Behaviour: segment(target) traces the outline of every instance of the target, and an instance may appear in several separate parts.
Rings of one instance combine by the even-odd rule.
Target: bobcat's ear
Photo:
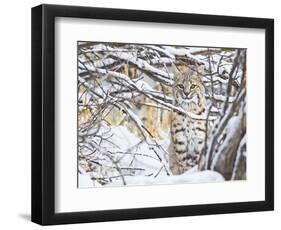
[[[197,69],[198,75],[203,74],[201,75],[205,75],[207,72],[207,70],[204,64],[199,64],[201,65],[197,65]],[[200,77],[202,76],[198,76]]]
[[[173,79],[175,83],[176,83],[181,76],[181,73],[174,63],[172,63],[171,68],[171,72],[173,75]]]

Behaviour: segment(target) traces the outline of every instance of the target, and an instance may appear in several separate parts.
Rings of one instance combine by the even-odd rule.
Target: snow
[[[170,46],[163,46],[163,47],[166,51],[167,52],[168,52],[173,55],[185,56],[189,56],[190,55],[190,51],[188,49],[182,48],[177,48]]]
[[[79,57],[78,68],[78,80],[83,86],[79,92],[79,109],[83,110],[85,103],[92,111],[92,117],[97,116],[96,109],[105,108],[103,112],[106,122],[98,121],[94,123],[88,122],[90,126],[85,121],[83,128],[79,129],[79,165],[79,187],[85,188],[103,186],[144,185],[164,184],[217,182],[224,181],[223,176],[211,167],[211,170],[200,171],[195,167],[181,175],[175,176],[170,173],[168,161],[168,150],[170,139],[169,127],[159,131],[160,137],[152,137],[154,131],[148,130],[147,119],[143,116],[144,112],[139,109],[138,102],[170,111],[177,111],[197,120],[204,120],[208,117],[207,109],[204,114],[196,115],[174,105],[173,98],[169,93],[163,93],[158,86],[163,85],[168,88],[174,85],[172,65],[177,64],[178,60],[183,60],[193,67],[199,65],[203,75],[203,82],[208,90],[211,79],[215,83],[212,95],[218,105],[213,105],[212,112],[221,112],[220,106],[227,98],[224,94],[235,55],[233,51],[221,51],[219,55],[214,52],[211,59],[207,55],[199,52],[208,50],[208,48],[196,47],[185,47],[146,45],[130,45],[116,46],[109,43],[91,45],[91,48],[81,48],[82,53]],[[236,84],[241,82],[242,71],[239,67],[237,73],[233,76]],[[131,77],[131,69],[127,72],[122,69],[127,64],[135,70],[135,74]],[[234,118],[229,121],[227,128],[231,133],[231,129],[236,123]],[[207,119],[216,120],[215,125],[219,122],[218,116],[223,114],[211,115]],[[233,102],[236,97],[228,97],[228,102]],[[118,117],[111,119],[119,109]],[[115,111],[110,116],[106,117],[111,111]],[[212,136],[207,143],[213,142]],[[214,130],[216,135],[220,127]],[[208,149],[207,158],[211,155]],[[140,101],[145,96],[145,102]],[[208,104],[212,100],[208,99]],[[204,69],[201,69],[203,63]]]
[[[198,171],[190,173],[188,172],[181,175],[168,176],[162,175],[156,178],[151,177],[141,176],[130,177],[126,178],[128,185],[140,185],[171,184],[185,184],[190,183],[194,184],[199,183],[223,182],[224,180],[223,176],[220,174],[214,171],[207,170],[205,171]],[[120,181],[116,181],[115,183],[109,184],[106,186],[121,186]]]
[[[215,82],[219,82],[223,84],[227,84],[228,83],[228,79],[224,79],[220,77],[215,75],[216,76],[212,76],[212,78],[207,76],[204,76],[203,78],[203,82],[211,82],[211,81]]]
[[[77,187],[82,188],[89,188],[94,187],[94,183],[92,179],[91,181],[91,178],[90,173],[86,173],[84,174],[78,173],[78,178],[79,186]]]
[[[241,141],[238,148],[237,153],[237,155],[235,161],[234,167],[233,169],[233,173],[231,179],[234,180],[237,172],[241,156],[242,154],[243,156],[246,151],[244,152],[242,149],[245,144],[246,146],[246,136],[245,134]]]
[[[219,101],[226,102],[227,101],[227,97],[222,95],[214,94],[213,97],[214,99]],[[232,103],[233,102],[234,102],[236,98],[234,97],[228,97],[228,102]]]
[[[168,52],[173,55],[180,56],[184,56],[191,61],[195,62],[197,64],[205,64],[205,65],[207,64],[204,60],[200,59],[196,56],[191,54],[190,50],[189,50],[185,48],[177,48],[170,46],[163,46],[164,49]]]
[[[175,61],[169,58],[163,57],[161,58],[154,58],[149,60],[150,64],[154,65],[157,64],[165,64],[172,63]]]
[[[124,180],[126,181],[126,185],[143,185],[166,184],[191,183],[201,183],[220,182],[225,180],[219,173],[212,171],[198,171],[197,167],[195,167],[183,174],[175,176],[167,174],[163,167],[164,166],[168,168],[168,163],[164,156],[164,152],[154,148],[157,152],[157,156],[150,145],[152,143],[142,142],[140,144],[140,138],[131,132],[124,126],[117,126],[111,128],[110,136],[110,142],[118,144],[116,145],[111,145],[108,141],[100,147],[104,150],[112,152],[118,161],[120,168],[132,168],[143,169],[136,172],[135,175],[124,176]],[[87,188],[103,186],[96,181],[91,179],[95,174],[91,172],[80,174],[79,172],[79,188]],[[107,186],[122,186],[124,182],[120,179],[116,179],[106,185]],[[169,136],[166,139],[158,143],[163,149],[167,149],[169,144]],[[101,127],[100,134],[104,133],[108,131],[107,129]],[[103,161],[105,165],[111,162]],[[160,161],[158,157],[160,157],[162,161]],[[129,154],[122,154],[124,153],[131,153]]]
[[[148,45],[146,46],[152,49],[159,51],[167,56],[172,59],[175,59],[175,55],[174,55],[167,50],[168,49],[163,49],[158,46],[150,45]]]
[[[225,139],[223,143],[218,147],[221,149],[223,149],[227,147],[224,145],[228,145],[231,142],[234,135],[237,130],[239,130],[239,126],[240,126],[243,114],[243,106],[241,106],[239,113],[237,116],[234,116],[230,118],[225,128],[224,134],[225,133],[227,134]],[[211,165],[211,168],[213,171],[217,163],[217,159],[218,160],[221,153],[221,151],[218,151],[215,155]],[[220,123],[223,124],[223,123],[224,122]]]
[[[158,78],[163,81],[170,85],[174,84],[173,83],[173,79],[172,81],[173,75],[174,74],[170,74],[159,69],[155,67],[154,67],[144,60],[137,57],[129,53],[121,52],[115,52],[111,54],[111,55],[120,59],[123,60],[131,62],[138,66],[141,69],[143,69],[157,75],[157,79]]]
[[[191,172],[187,172],[181,175],[165,176],[163,174],[155,178],[151,176],[146,176],[142,175],[130,177],[125,177],[128,186],[132,186],[145,185],[145,186],[156,185],[189,184],[206,183],[216,183],[225,181],[224,177],[220,173],[210,170],[200,171],[195,171]],[[79,175],[79,188],[93,188],[93,182],[89,174],[84,175]],[[109,187],[123,186],[122,180],[115,180],[115,181],[104,186]]]
[[[188,112],[183,109],[173,105],[173,104],[166,102],[162,100],[159,100],[153,96],[155,96],[155,90],[151,91],[147,90],[147,91],[143,89],[151,89],[151,87],[146,83],[139,81],[135,82],[130,79],[127,75],[117,72],[113,71],[108,71],[104,69],[98,68],[92,67],[94,66],[90,66],[87,68],[91,71],[95,71],[98,72],[102,74],[107,74],[117,78],[120,81],[126,86],[130,87],[134,86],[138,91],[143,93],[150,99],[155,101],[163,106],[165,106],[173,110],[178,111],[194,119],[202,120],[206,120],[207,118],[207,113],[200,115],[194,114],[190,112]],[[208,119],[210,120],[214,120],[217,118],[213,116],[209,116]],[[80,77],[79,76],[79,80],[84,83],[87,82]],[[171,98],[165,96],[166,101],[167,99],[171,101]],[[156,92],[157,96],[161,96],[161,93],[157,93]]]
[[[105,59],[101,61],[102,60],[95,61],[92,63],[95,67],[100,68],[105,66],[110,65],[116,62],[117,61],[111,58],[107,58],[109,59]]]
[[[193,54],[199,52],[203,52],[208,50],[210,48],[198,47],[188,47],[188,49],[192,55]]]
[[[82,50],[85,52],[94,52],[92,53],[96,52],[109,51],[126,51],[128,50],[124,49],[113,48],[107,45],[102,44],[98,44],[93,46],[91,47],[93,48],[87,49],[86,48]]]

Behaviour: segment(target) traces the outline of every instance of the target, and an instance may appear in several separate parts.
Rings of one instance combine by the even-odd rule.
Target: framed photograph
[[[274,20],[269,19],[162,12],[52,5],[40,5],[32,9],[32,221],[43,225],[184,216],[273,210],[274,202]]]

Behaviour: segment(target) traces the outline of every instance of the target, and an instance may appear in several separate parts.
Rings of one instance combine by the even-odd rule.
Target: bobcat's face
[[[201,106],[200,103],[201,99],[204,94],[205,90],[203,85],[200,80],[196,77],[192,76],[182,76],[176,80],[175,88],[174,89],[176,102],[183,107],[185,107],[191,104],[195,106]]]

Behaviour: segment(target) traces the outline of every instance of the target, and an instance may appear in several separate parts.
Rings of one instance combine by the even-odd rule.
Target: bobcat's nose
[[[191,99],[192,97],[191,93],[189,92],[184,92],[185,98],[187,99]]]

